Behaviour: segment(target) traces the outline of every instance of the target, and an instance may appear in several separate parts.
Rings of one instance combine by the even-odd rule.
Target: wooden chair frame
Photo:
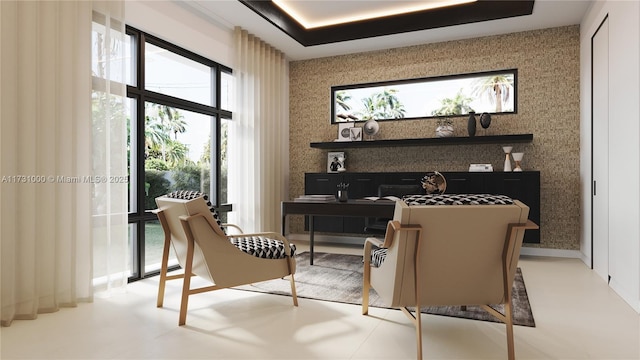
[[[384,248],[389,248],[399,232],[413,232],[415,236],[415,248],[413,252],[415,266],[413,268],[415,296],[413,313],[408,307],[400,307],[401,311],[411,320],[416,329],[417,355],[418,360],[422,359],[423,354],[422,350],[421,303],[419,296],[419,289],[421,282],[419,271],[420,267],[421,225],[401,225],[399,221],[393,220],[388,223],[384,241],[374,238],[369,238],[365,240],[364,252],[363,291],[362,314],[368,315],[369,295],[371,287],[371,254],[373,246]],[[510,275],[516,272],[517,264],[517,257],[514,258],[518,230],[539,229],[538,225],[529,220],[525,223],[510,223],[507,229],[502,257],[503,277],[503,285],[505,297],[504,304],[505,314],[500,313],[486,304],[481,304],[482,308],[505,324],[506,328],[508,359],[515,360],[515,353],[513,323],[512,294],[512,283],[509,283]]]
[[[193,272],[193,263],[196,240],[192,228],[196,220],[205,218],[205,215],[200,213],[189,216],[180,216],[180,222],[183,230],[186,236],[187,243],[186,260],[184,266],[184,273],[171,275],[168,274],[168,262],[172,238],[170,226],[165,213],[159,209],[154,211],[157,215],[165,234],[157,300],[157,307],[163,307],[166,283],[169,280],[183,279],[181,295],[181,301],[179,313],[179,326],[184,325],[186,320],[189,296],[200,293],[228,288],[233,286],[223,286],[215,285],[196,288],[191,288],[191,277],[196,276]],[[288,272],[291,288],[291,292],[294,306],[298,306],[297,294],[295,286],[294,273],[295,265],[290,250],[290,246],[288,240],[279,234],[271,232],[249,234],[229,235],[227,238],[249,236],[263,236],[283,241],[285,244],[285,249]],[[222,224],[233,227],[241,231],[241,229],[235,225],[231,224]],[[253,255],[243,253],[243,255],[249,256]]]

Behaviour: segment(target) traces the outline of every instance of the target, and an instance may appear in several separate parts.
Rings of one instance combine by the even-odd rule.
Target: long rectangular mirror
[[[363,84],[331,86],[331,124],[350,121],[383,120],[396,120],[441,117],[466,115],[472,111],[479,114],[485,112],[493,114],[508,113],[517,113],[517,69],[504,70],[424,78],[389,81]]]

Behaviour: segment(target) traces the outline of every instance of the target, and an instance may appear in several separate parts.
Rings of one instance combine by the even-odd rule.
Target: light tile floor
[[[125,292],[50,314],[40,315],[36,321],[15,321],[12,326],[0,330],[0,359],[346,359],[416,359],[414,328],[400,311],[372,308],[369,316],[361,315],[359,306],[301,299],[299,308],[294,308],[290,297],[254,293],[236,290],[224,290],[191,296],[186,326],[177,327],[180,287],[178,282],[169,283],[164,308],[155,308],[155,300],[158,277],[130,284]],[[640,316],[606,285],[604,281],[577,259],[523,257],[520,262],[537,326],[533,328],[515,326],[516,358],[521,359],[640,359]],[[506,342],[504,325],[477,321],[427,315],[423,319],[424,359],[506,359]],[[358,248],[318,246],[316,251],[362,253]]]

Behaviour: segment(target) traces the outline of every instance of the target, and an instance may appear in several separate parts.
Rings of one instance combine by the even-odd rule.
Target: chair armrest
[[[527,220],[527,222],[522,224],[509,224],[516,228],[523,229],[539,229],[539,227],[537,224],[530,220]]]
[[[226,227],[233,228],[237,230],[241,234],[243,234],[243,230],[237,225],[229,223],[222,223],[221,226]]]
[[[370,246],[382,247],[383,243],[383,240],[376,238],[371,237],[365,239],[365,243],[364,246]]]
[[[421,231],[422,227],[419,225],[413,225],[409,224],[405,225],[401,225],[399,221],[393,220],[395,221],[389,221],[385,235],[384,243],[379,247],[388,248],[392,245],[396,232],[405,231]]]
[[[371,260],[371,253],[373,246],[380,248],[383,244],[383,241],[380,239],[371,237],[365,239],[364,248],[363,259],[365,267],[370,266]]]

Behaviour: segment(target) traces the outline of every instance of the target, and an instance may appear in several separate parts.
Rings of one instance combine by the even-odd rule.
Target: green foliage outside
[[[187,131],[187,124],[179,110],[162,105],[148,104],[146,109],[145,130],[145,184],[146,188],[145,209],[156,209],[155,197],[177,190],[199,191],[210,194],[211,180],[211,139],[206,141],[201,158],[196,162],[188,158],[189,148],[177,139],[177,135]],[[223,120],[221,128],[221,183],[217,185],[221,190],[221,202],[226,202],[227,146],[227,124]]]
[[[155,202],[155,198],[166,194],[170,192],[171,183],[166,177],[167,171],[162,171],[150,169],[145,169],[145,209],[153,209],[157,208]]]
[[[154,158],[150,158],[145,161],[145,169],[163,171],[168,171],[169,167],[166,162],[159,159]]]
[[[191,163],[175,168],[172,172],[172,177],[173,181],[172,190],[190,190],[195,191],[210,192],[207,190],[201,188],[201,184],[202,170],[201,166]]]

